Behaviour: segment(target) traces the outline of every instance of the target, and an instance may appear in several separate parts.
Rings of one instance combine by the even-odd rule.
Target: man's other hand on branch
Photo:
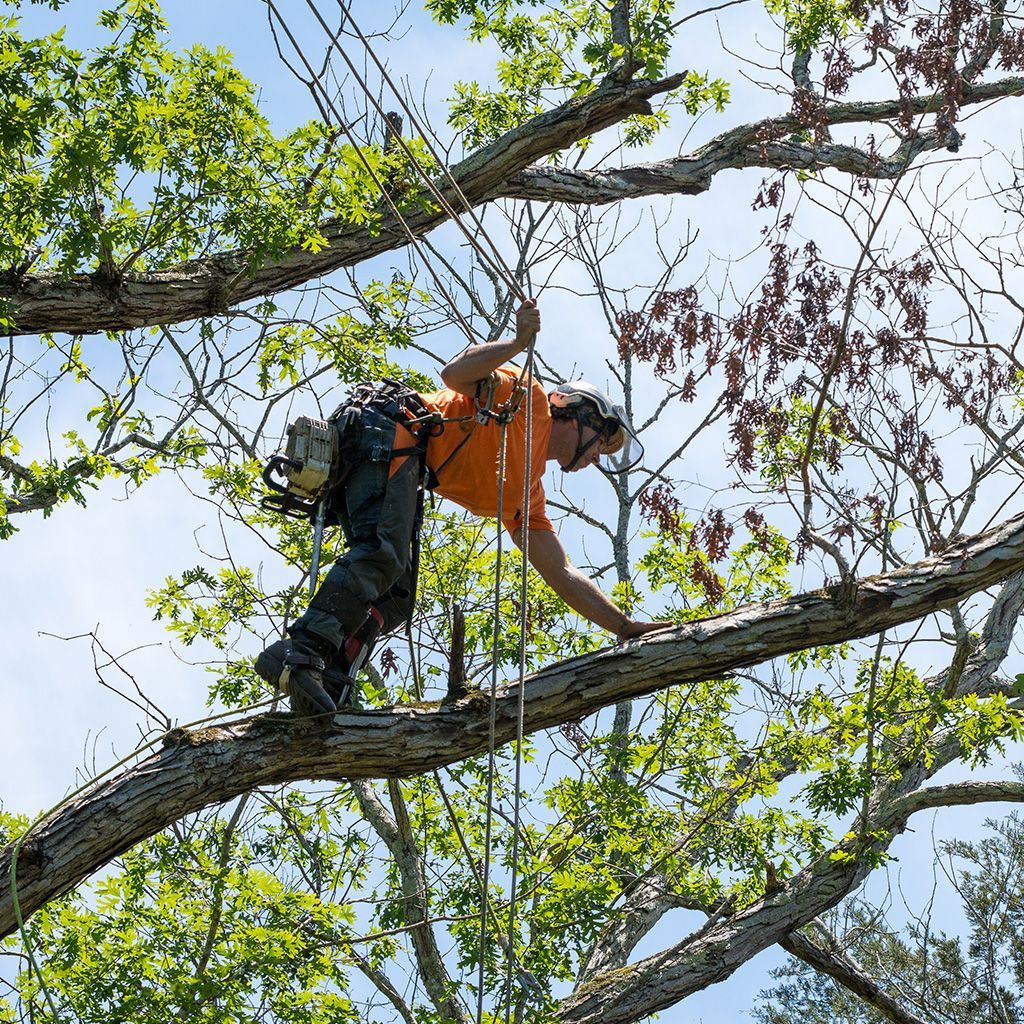
[[[616,638],[619,643],[639,637],[645,634],[675,626],[675,622],[667,620],[663,621],[645,622],[631,620],[627,622],[617,631]]]

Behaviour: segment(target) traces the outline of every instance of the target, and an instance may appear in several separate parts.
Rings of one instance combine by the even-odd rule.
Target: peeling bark
[[[74,886],[122,852],[186,814],[223,802],[254,788],[313,779],[339,780],[409,777],[484,751],[488,742],[488,698],[473,693],[459,702],[406,705],[381,710],[340,712],[331,731],[281,715],[263,715],[217,727],[167,733],[161,748],[119,775],[101,781],[32,827],[16,861],[17,889],[23,917]],[[1024,514],[935,556],[892,573],[860,580],[851,601],[839,587],[752,606],[646,636],[617,647],[553,665],[527,678],[524,715],[526,733],[571,721],[628,698],[643,696],[681,682],[714,679],[793,651],[862,637],[917,619],[1024,570]],[[765,909],[766,932],[755,917],[750,934],[774,941],[832,905],[820,887],[833,887],[836,902],[848,891],[849,875],[829,872],[814,880],[810,915],[801,900],[797,909]],[[509,742],[516,733],[518,684],[500,687],[495,711],[497,743]],[[10,885],[0,895],[0,935],[11,934],[17,924]],[[11,878],[15,848],[0,850],[0,877]],[[699,987],[723,977],[714,970]]]

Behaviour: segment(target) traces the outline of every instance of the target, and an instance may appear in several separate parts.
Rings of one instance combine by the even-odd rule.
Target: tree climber
[[[481,516],[498,516],[497,462],[501,430],[494,421],[518,398],[532,402],[531,478],[528,522],[523,522],[526,445],[525,414],[507,416],[506,461],[502,522],[518,546],[526,529],[529,561],[555,593],[579,613],[624,641],[667,624],[631,620],[584,574],[570,564],[546,512],[542,478],[546,461],[556,460],[566,473],[581,470],[607,457],[611,471],[628,470],[644,453],[624,412],[597,389],[582,381],[561,385],[549,393],[536,381],[529,396],[515,394],[522,373],[508,362],[525,350],[540,327],[540,315],[534,300],[526,300],[519,309],[514,339],[469,347],[443,367],[443,390],[420,395],[399,384],[362,385],[331,417],[350,468],[330,499],[330,515],[344,530],[348,550],[329,571],[304,614],[291,625],[288,638],[274,642],[259,655],[255,667],[258,675],[289,694],[293,710],[305,714],[332,714],[353,685],[348,673],[355,653],[405,622],[413,614],[424,485]]]

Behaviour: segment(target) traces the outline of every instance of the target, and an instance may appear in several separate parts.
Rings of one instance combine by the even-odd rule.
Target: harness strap
[[[502,409],[495,413],[493,407],[499,382],[499,375],[493,372],[478,382],[474,399],[477,411],[474,416],[455,418],[443,422],[466,422],[470,424],[462,439],[437,469],[427,467],[429,476],[428,489],[433,490],[438,485],[441,472],[450,464],[470,439],[478,423],[496,422],[502,425],[507,425],[518,411],[525,393],[520,384],[516,384],[508,401]]]
[[[503,426],[510,424],[519,411],[527,391],[521,376],[516,382],[508,399],[499,411],[493,409],[500,380],[498,373],[493,372],[478,382],[474,399],[476,411],[472,416],[446,418],[426,405],[419,394],[403,383],[389,378],[376,382],[359,384],[351,396],[339,406],[329,418],[330,422],[338,421],[349,409],[373,407],[407,430],[416,440],[415,447],[392,448],[391,459],[417,455],[421,460],[424,471],[423,487],[432,491],[437,487],[440,475],[461,451],[471,437],[478,423],[495,422]],[[436,470],[426,463],[426,450],[430,437],[438,436],[449,423],[468,424],[463,437]]]

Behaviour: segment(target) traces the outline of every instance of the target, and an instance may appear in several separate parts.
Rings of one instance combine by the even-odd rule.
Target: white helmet
[[[607,469],[612,472],[621,472],[636,466],[643,459],[644,450],[622,406],[613,404],[606,394],[586,381],[578,380],[558,385],[548,396],[552,410],[568,410],[563,415],[573,416],[581,428],[581,440],[574,457],[568,468],[572,468],[594,442],[599,443],[602,455],[607,457]],[[582,428],[585,424],[597,432],[597,437],[582,445]]]

